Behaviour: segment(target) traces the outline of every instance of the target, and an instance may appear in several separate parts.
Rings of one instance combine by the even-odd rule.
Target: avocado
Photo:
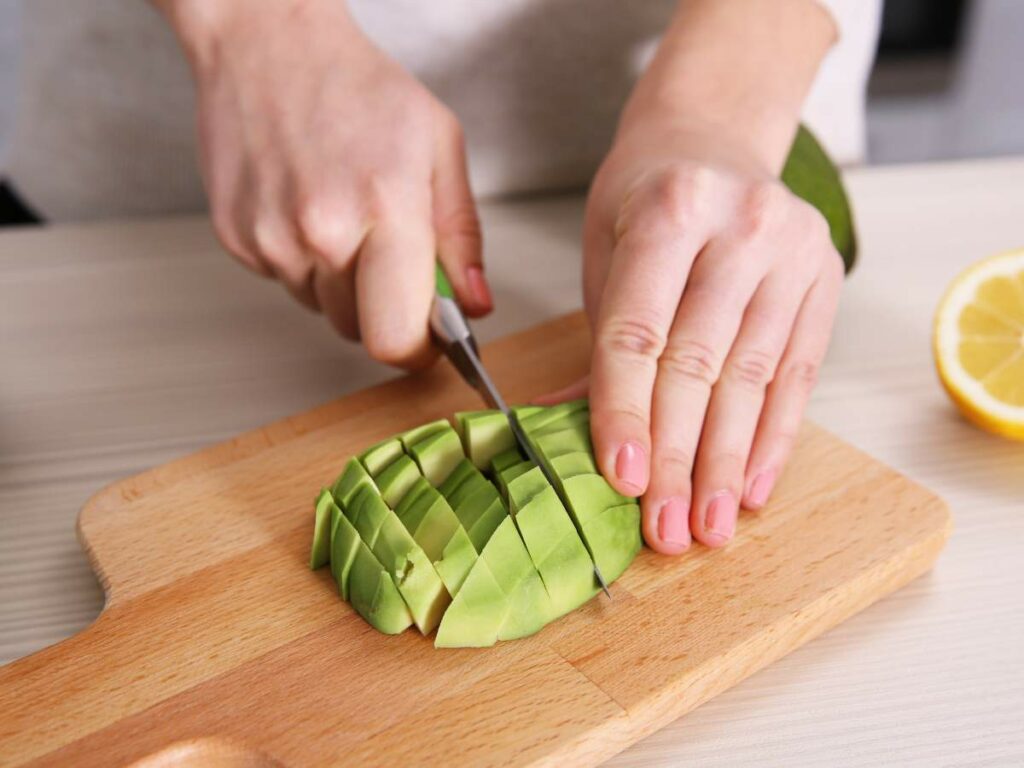
[[[454,597],[476,559],[477,552],[470,538],[446,500],[435,488],[431,487],[419,497],[413,508],[399,518],[416,542],[432,562],[450,594]]]
[[[409,610],[400,594],[391,575],[385,570],[363,541],[358,540],[355,553],[349,572],[348,585],[351,604],[360,615],[377,630],[386,634],[400,634],[414,622]],[[339,534],[343,528],[341,523]]]
[[[474,485],[473,492],[462,496],[456,504],[454,497],[450,500],[456,515],[469,535],[477,552],[481,552],[496,528],[507,514],[507,510],[496,488],[489,482],[482,480]]]
[[[513,639],[535,633],[555,617],[555,611],[548,594],[511,517],[506,516],[494,533],[481,556],[486,562],[496,581],[509,599],[509,610],[498,633],[498,640]]]
[[[565,402],[524,415],[517,412],[517,417],[522,428],[528,434],[535,433],[546,425],[563,420],[579,412],[588,412],[589,406],[587,399],[579,399]]]
[[[503,452],[497,455],[491,460],[490,471],[496,478],[505,469],[513,465],[518,464],[525,459],[517,447]]]
[[[447,420],[442,418],[422,425],[409,430],[401,434],[398,438],[408,453],[412,445],[430,436],[452,428]]]
[[[394,510],[416,481],[422,477],[416,463],[408,456],[402,455],[393,462],[375,477],[375,481],[381,496],[388,506]]]
[[[358,459],[352,458],[346,464],[345,468],[332,487],[331,491],[337,503],[343,507],[348,504],[359,489],[366,486],[376,492],[376,485],[368,472]]]
[[[363,511],[354,526],[359,530],[359,521],[380,515],[383,519],[374,543],[369,545],[373,554],[393,579],[417,626],[423,634],[429,634],[438,624],[451,599],[441,579],[429,559],[394,513],[377,496],[376,503],[366,503]]]
[[[554,432],[550,432],[535,438],[531,434],[529,438],[542,458],[550,461],[563,454],[574,452],[583,452],[593,455],[593,449],[590,435],[575,429],[567,429]]]
[[[374,445],[359,456],[360,460],[368,473],[372,476],[378,475],[389,465],[401,456],[404,451],[400,440],[393,438]]]
[[[390,511],[376,492],[364,487],[359,490],[342,510],[369,548],[373,549],[384,521]]]
[[[436,570],[450,595],[456,597],[478,557],[477,551],[467,532],[460,525],[445,547],[440,558],[434,564]]]
[[[445,480],[437,488],[445,497],[450,499],[451,495],[459,489],[465,481],[478,477],[480,473],[468,458],[463,458]]]
[[[448,425],[445,429],[435,432],[408,446],[407,451],[417,463],[423,476],[436,488],[442,484],[465,456],[457,433]]]
[[[333,497],[328,489],[322,489],[316,501],[315,510],[313,540],[310,559],[310,569],[315,570],[327,564],[330,559],[331,537],[331,509],[334,504]]]
[[[479,558],[465,580],[461,588],[441,620],[435,640],[435,647],[486,647],[494,644],[503,625],[509,608],[509,599],[497,582],[483,558]]]
[[[422,496],[434,488],[426,479],[421,476],[413,482],[405,495],[394,508],[396,513],[402,519],[410,510],[416,506]]]
[[[494,410],[455,414],[466,455],[478,469],[482,470],[488,467],[495,456],[516,447],[516,441],[506,416],[501,411]]]
[[[362,543],[358,533],[345,516],[339,513],[335,517],[337,523],[333,530],[333,535],[330,542],[331,547],[330,552],[331,572],[338,586],[339,592],[343,599],[349,600],[350,572],[357,552]]]

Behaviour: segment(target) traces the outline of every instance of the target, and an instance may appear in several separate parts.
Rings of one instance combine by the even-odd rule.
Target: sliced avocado
[[[536,495],[550,486],[541,469],[525,461],[522,466],[528,464],[527,468],[519,474],[512,476],[518,468],[511,468],[502,475],[507,485],[507,491],[510,513],[514,515],[520,509],[528,504]]]
[[[327,564],[330,560],[331,544],[331,507],[335,506],[331,492],[327,489],[322,489],[316,501],[313,538],[310,560],[310,569],[315,570]]]
[[[395,508],[395,512],[401,518],[406,514],[415,506],[423,494],[434,488],[424,477],[420,476],[413,484]]]
[[[551,420],[538,428],[529,431],[528,434],[534,438],[568,429],[572,429],[585,434],[589,435],[590,427],[590,415],[589,410],[580,410],[563,417]]]
[[[403,450],[401,441],[392,437],[373,446],[360,455],[359,459],[369,474],[374,477],[379,474],[389,465],[402,455]]]
[[[633,560],[642,545],[640,529],[640,510],[636,500],[619,494],[600,474],[580,474],[563,479],[562,486],[570,506],[569,511],[577,520],[594,558],[606,580],[617,578]]]
[[[526,418],[536,413],[546,410],[546,406],[528,405],[515,405],[510,409],[517,418],[521,420]]]
[[[591,452],[575,451],[569,453],[561,454],[549,461],[550,468],[555,476],[562,481],[578,475],[591,474],[598,474],[598,469]]]
[[[441,485],[465,457],[462,449],[462,445],[454,429],[448,427],[443,430],[430,435],[408,447],[408,451],[419,466],[422,474],[436,487]]]
[[[375,480],[381,496],[389,507],[395,509],[417,480],[422,477],[416,463],[409,457],[403,454],[376,476]]]
[[[455,598],[442,618],[435,640],[435,647],[484,647],[494,645],[509,608],[509,599],[492,575],[485,560],[481,557],[476,562]]]
[[[400,634],[413,623],[413,619],[391,576],[362,541],[358,540],[355,554],[352,561],[347,582],[351,604],[362,617],[377,630],[387,634]],[[344,524],[339,524],[339,534]]]
[[[401,434],[398,438],[407,452],[412,445],[430,436],[452,428],[447,419],[442,418],[422,425],[409,430]]]
[[[466,531],[460,525],[444,549],[441,558],[434,562],[435,569],[444,583],[447,590],[452,597],[456,597],[478,557],[477,550]]]
[[[588,411],[589,403],[587,399],[583,398],[558,404],[527,415],[516,414],[520,425],[527,434],[535,433],[544,426],[583,411]]]
[[[332,574],[338,586],[339,592],[343,599],[348,600],[350,592],[350,572],[357,553],[360,546],[364,546],[356,530],[344,515],[339,513],[336,517],[337,523],[332,535],[330,557]]]
[[[524,458],[517,447],[496,455],[493,459],[490,466],[491,473],[496,477],[505,469],[511,466],[522,462]]]
[[[462,485],[466,481],[471,480],[475,477],[480,476],[479,472],[473,464],[468,458],[463,458],[456,466],[443,483],[438,486],[438,490],[447,498],[450,498]]]
[[[461,420],[462,432],[461,436],[466,454],[477,468],[484,470],[495,456],[516,447],[516,441],[506,416],[500,411],[493,411],[482,411],[467,415]]]
[[[441,579],[428,558],[393,512],[379,501],[386,514],[375,543],[371,547],[372,552],[392,577],[417,626],[425,636],[436,628],[451,599]]]
[[[537,632],[557,616],[549,595],[538,572],[534,569],[524,577],[511,597],[508,611],[498,635],[498,640],[510,640],[528,636]]]
[[[463,496],[456,502],[454,496],[450,501],[460,522],[469,535],[477,551],[481,552],[497,526],[507,514],[507,510],[496,488],[489,482],[483,480],[473,485],[472,492]]]
[[[377,540],[382,526],[390,511],[378,494],[364,487],[359,490],[353,497],[350,504],[344,507],[342,511],[358,532],[361,538],[372,550]]]
[[[548,484],[542,491],[531,496],[528,502],[519,507],[514,519],[524,542],[551,598],[557,616],[561,616],[581,605],[595,595],[598,589],[593,571],[593,563],[569,516],[552,487]],[[510,486],[510,492],[514,492],[516,487]]]
[[[531,461],[520,461],[519,463],[506,467],[497,474],[496,482],[504,498],[508,499],[508,484],[523,474],[536,467]],[[510,501],[509,506],[511,512],[513,507]]]
[[[416,505],[401,521],[431,561],[451,595],[455,595],[476,559],[477,552],[470,538],[446,500],[436,489],[431,488],[421,495]]]
[[[352,458],[346,464],[345,468],[332,487],[331,491],[337,503],[343,507],[349,504],[354,495],[363,487],[367,487],[376,491],[376,485],[371,477],[359,460]]]
[[[529,436],[532,442],[541,456],[549,461],[563,454],[575,452],[583,452],[593,455],[593,448],[590,435],[574,429],[567,429],[542,435],[536,438]]]

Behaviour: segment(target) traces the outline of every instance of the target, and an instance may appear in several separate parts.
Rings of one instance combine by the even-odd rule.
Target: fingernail
[[[493,305],[490,289],[481,268],[477,266],[472,266],[467,269],[467,281],[471,292],[476,303],[482,308],[489,308]]]
[[[723,540],[728,540],[734,535],[738,510],[738,505],[732,493],[725,490],[715,495],[708,505],[705,517],[705,531],[713,537]]]
[[[638,494],[644,490],[646,483],[646,474],[647,470],[645,453],[643,448],[634,442],[628,442],[623,444],[617,455],[615,469],[618,479],[634,488]]]
[[[775,475],[774,471],[764,471],[756,476],[752,484],[748,495],[749,501],[753,506],[760,508],[767,502],[773,487],[775,479]]]
[[[660,511],[658,523],[659,537],[666,544],[689,546],[691,540],[688,522],[689,512],[689,504],[683,500],[678,498],[673,498],[663,504]]]

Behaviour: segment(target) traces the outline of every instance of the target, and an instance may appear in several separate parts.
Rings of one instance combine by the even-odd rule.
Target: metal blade
[[[581,529],[570,509],[569,502],[556,478],[547,466],[540,459],[531,445],[516,416],[508,407],[480,359],[471,345],[469,340],[463,339],[454,342],[450,356],[468,382],[478,390],[488,404],[504,413],[520,448],[528,459],[539,468],[547,481],[552,487],[577,530],[579,536],[591,559],[596,580],[607,597],[611,598],[611,594]],[[468,365],[472,370],[469,376],[461,365]]]

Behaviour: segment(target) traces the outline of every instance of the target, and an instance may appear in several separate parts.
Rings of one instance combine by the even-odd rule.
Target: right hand
[[[461,128],[455,116],[422,85],[376,47],[357,28],[341,0],[158,0],[188,53],[197,84],[202,167],[214,226],[224,246],[241,262],[258,273],[279,279],[300,303],[324,313],[340,335],[362,341],[374,359],[407,368],[422,366],[434,357],[427,323],[434,292],[435,260],[442,262],[465,313],[475,318],[491,311],[492,298],[482,270],[480,228],[468,181]]]

